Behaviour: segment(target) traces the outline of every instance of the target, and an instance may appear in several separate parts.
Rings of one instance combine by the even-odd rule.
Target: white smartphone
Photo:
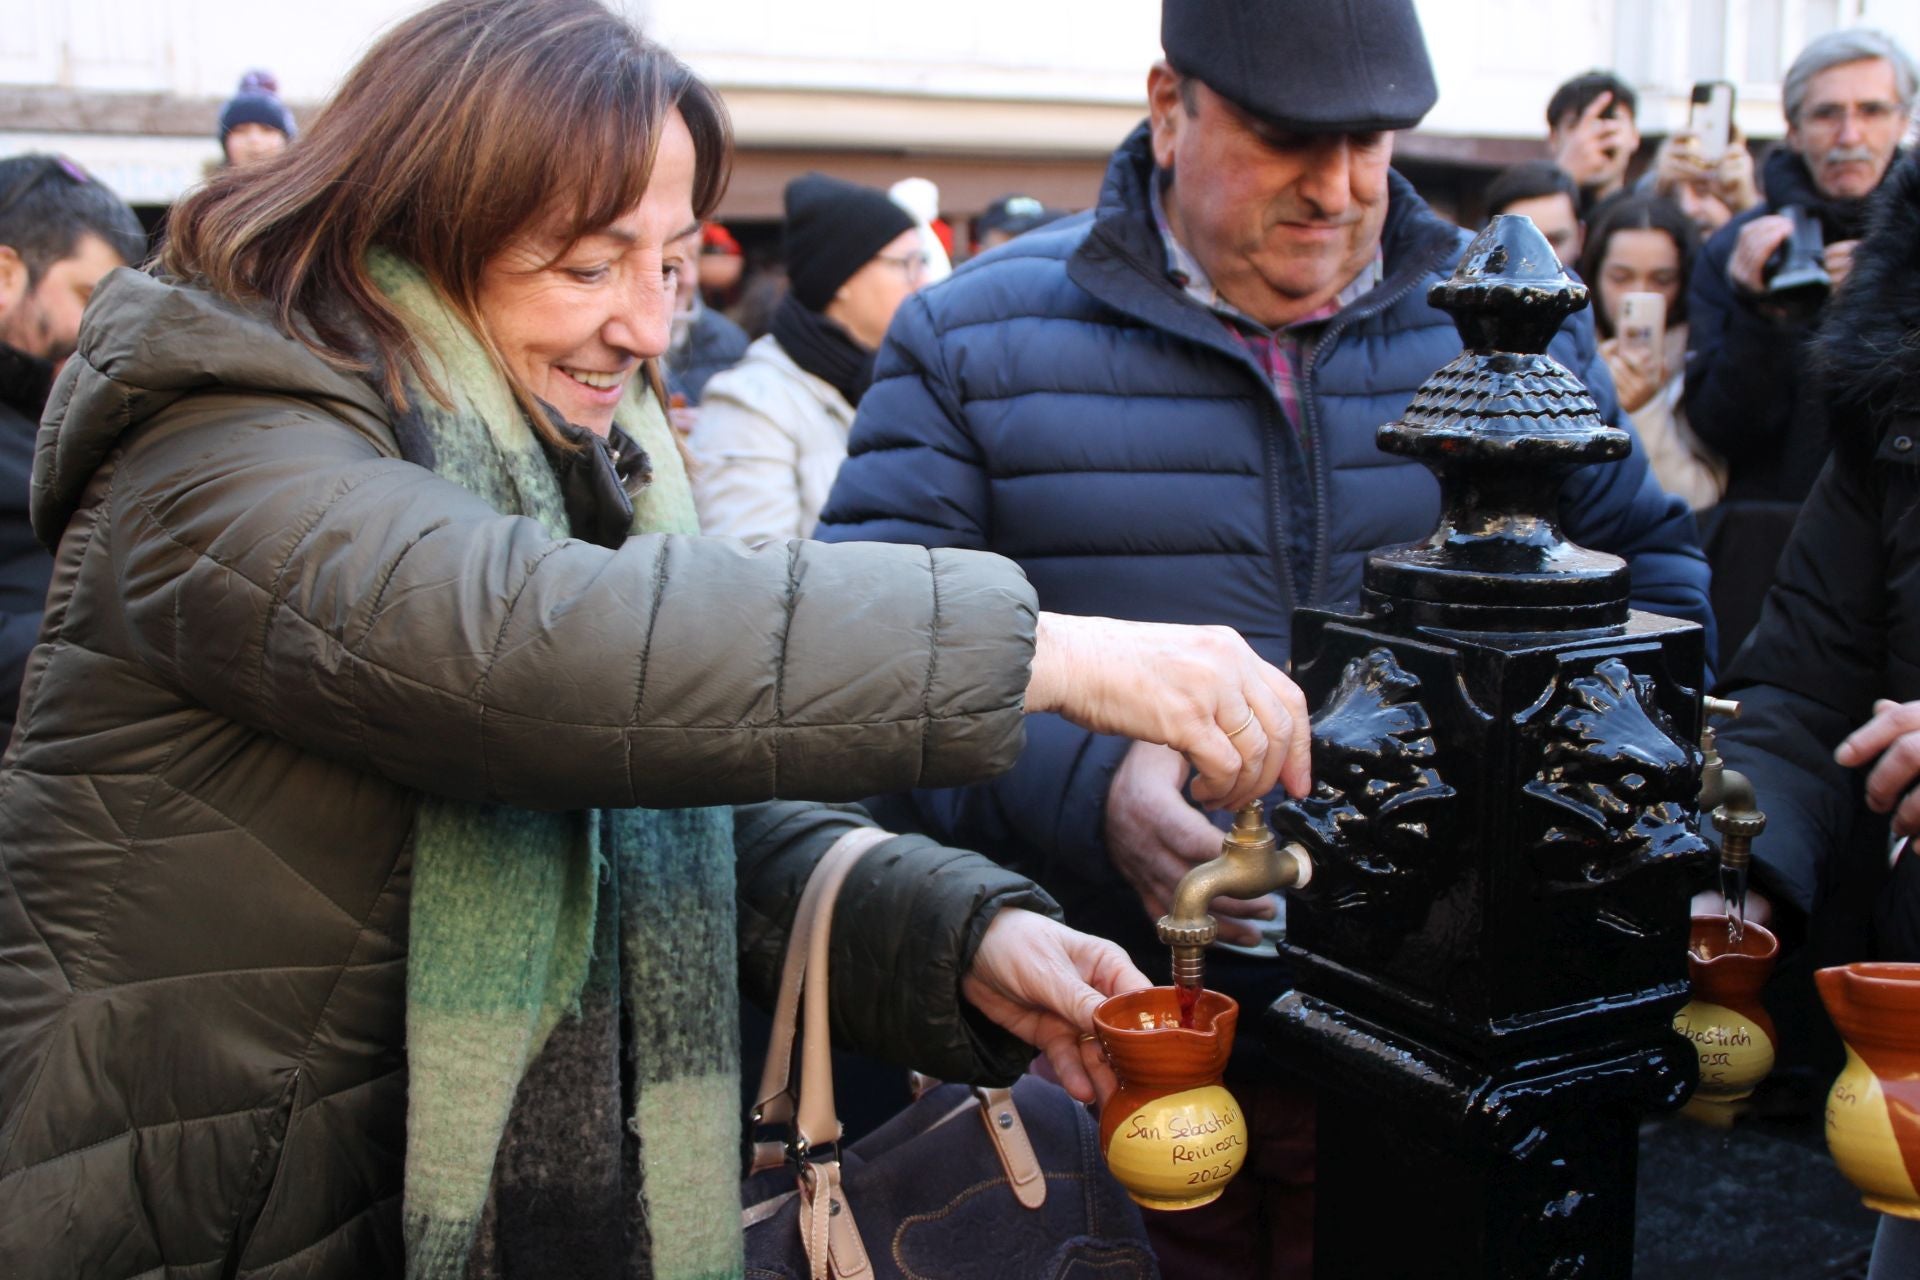
[[[1666,304],[1664,295],[1650,292],[1630,292],[1622,295],[1618,337],[1623,352],[1638,352],[1655,362],[1659,362],[1664,350],[1666,321]]]
[[[1697,136],[1703,158],[1710,162],[1718,160],[1731,144],[1735,90],[1732,83],[1725,81],[1701,81],[1693,85],[1688,130]]]

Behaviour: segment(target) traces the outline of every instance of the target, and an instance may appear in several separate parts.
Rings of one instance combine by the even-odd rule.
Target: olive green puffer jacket
[[[995,557],[899,547],[792,544],[752,553],[730,542],[649,534],[614,551],[550,536],[399,457],[386,409],[364,380],[337,372],[250,310],[122,270],[98,290],[37,442],[33,514],[39,536],[58,545],[54,583],[0,785],[0,1276],[29,1277],[372,1276],[395,1271],[406,1082],[402,1041],[410,831],[419,793],[547,809],[829,800],[979,778],[1016,758],[1033,633],[1034,599],[1018,569]],[[950,1076],[1008,1075],[1021,1057],[961,1013],[956,980],[994,909],[1050,905],[1028,885],[974,856],[901,839],[870,856],[840,914],[865,926],[836,944],[837,1027],[847,1040]],[[775,802],[738,817],[743,978],[765,987],[807,868],[857,814]]]

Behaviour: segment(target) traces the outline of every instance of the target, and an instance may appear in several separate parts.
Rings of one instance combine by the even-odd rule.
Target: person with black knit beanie
[[[277,80],[270,72],[256,69],[244,74],[235,96],[226,102],[219,117],[218,134],[227,164],[242,166],[282,151],[296,135],[297,130],[292,113],[279,96]]]
[[[703,530],[758,542],[810,536],[845,453],[854,411],[872,378],[874,355],[897,309],[924,280],[928,258],[915,218],[884,192],[811,172],[790,182],[785,191],[785,244],[790,290],[774,312],[769,333],[752,344],[739,364],[708,381],[690,444],[699,465],[693,481]]]

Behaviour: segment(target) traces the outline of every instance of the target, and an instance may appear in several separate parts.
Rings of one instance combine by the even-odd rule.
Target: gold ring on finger
[[[1236,737],[1254,725],[1256,718],[1254,711],[1249,710],[1247,717],[1236,729],[1228,731],[1227,735],[1230,739]]]
[[[1083,1044],[1096,1041],[1098,1036],[1094,1033],[1086,1033],[1079,1036],[1079,1043]]]

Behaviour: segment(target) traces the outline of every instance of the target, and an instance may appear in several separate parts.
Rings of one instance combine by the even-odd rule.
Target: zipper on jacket
[[[1269,380],[1265,385],[1267,394],[1262,407],[1262,450],[1265,463],[1264,470],[1270,517],[1271,554],[1283,594],[1286,616],[1290,620],[1300,604],[1299,584],[1295,581],[1290,551],[1277,432],[1290,429]]]
[[[1300,373],[1302,427],[1310,452],[1315,521],[1315,540],[1311,578],[1307,585],[1309,605],[1322,599],[1327,588],[1326,580],[1330,569],[1328,497],[1330,489],[1330,470],[1318,420],[1317,393],[1313,379],[1321,349],[1354,323],[1383,313],[1403,300],[1433,271],[1444,268],[1450,245],[1414,271],[1389,294],[1369,298],[1331,318],[1304,352]]]

